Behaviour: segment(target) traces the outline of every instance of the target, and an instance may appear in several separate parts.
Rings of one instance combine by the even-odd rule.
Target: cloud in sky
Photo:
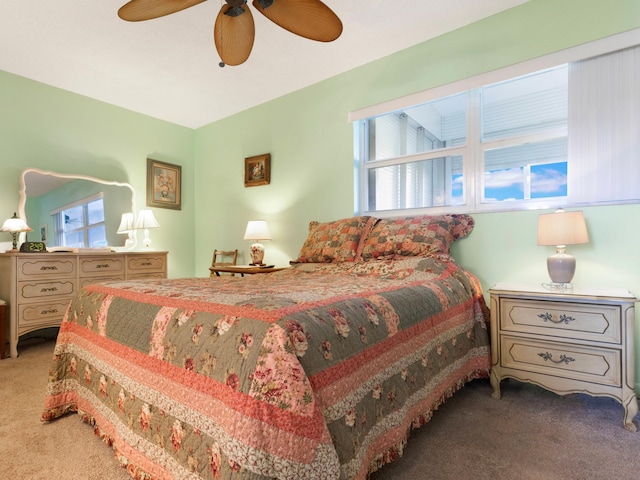
[[[532,193],[554,193],[566,191],[567,181],[567,177],[566,170],[562,171],[557,169],[547,168],[541,168],[536,170],[532,169],[531,174],[531,187]]]
[[[485,188],[501,188],[518,187],[522,188],[525,180],[524,172],[522,167],[514,168],[502,170],[490,171],[485,172]]]

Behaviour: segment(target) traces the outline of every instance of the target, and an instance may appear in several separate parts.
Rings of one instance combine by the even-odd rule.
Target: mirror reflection
[[[31,241],[44,241],[48,247],[60,246],[86,248],[95,248],[124,245],[126,236],[117,233],[122,214],[134,211],[135,201],[135,191],[130,184],[110,181],[81,175],[63,174],[35,169],[29,169],[24,171],[21,177],[20,202],[19,208],[21,216],[33,230],[26,238]]]

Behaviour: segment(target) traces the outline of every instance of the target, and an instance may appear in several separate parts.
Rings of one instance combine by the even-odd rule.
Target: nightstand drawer
[[[537,341],[526,338],[514,337],[503,335],[501,339],[501,366],[530,372],[556,376],[564,378],[597,383],[602,385],[621,386],[621,350],[592,347],[563,343]]]
[[[500,305],[501,330],[507,331],[547,335],[566,338],[621,344],[621,308],[617,305],[597,304],[543,301],[502,298]]]

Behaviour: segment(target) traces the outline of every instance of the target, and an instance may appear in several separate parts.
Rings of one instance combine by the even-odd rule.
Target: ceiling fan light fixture
[[[230,17],[237,17],[245,13],[245,9],[241,7],[228,6],[230,7],[223,13],[226,15]]]
[[[309,39],[324,42],[330,42],[337,39],[342,33],[342,22],[332,10],[320,0],[253,0],[252,5],[263,15],[277,25],[296,35]],[[255,27],[252,14],[247,6],[248,0],[224,0],[214,24],[214,42],[222,62],[218,64],[222,67],[226,65],[235,66],[245,62],[250,55],[255,37]],[[206,0],[130,0],[118,10],[119,17],[127,21],[138,21],[147,20],[175,13],[205,1]]]

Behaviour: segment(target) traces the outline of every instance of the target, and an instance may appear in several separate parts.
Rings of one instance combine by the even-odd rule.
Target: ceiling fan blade
[[[269,19],[281,27],[297,35],[310,39],[325,42],[333,41],[341,35],[343,26],[341,21],[331,9],[320,0],[253,0],[253,6]]]
[[[118,10],[118,16],[122,19],[128,21],[140,21],[152,19],[160,17],[174,13],[196,5],[206,0],[131,0]]]
[[[235,66],[244,63],[248,58],[251,52],[253,46],[255,35],[255,27],[253,17],[247,4],[236,8],[225,3],[222,7],[216,19],[214,30],[214,37],[215,45],[222,62],[226,65]]]

